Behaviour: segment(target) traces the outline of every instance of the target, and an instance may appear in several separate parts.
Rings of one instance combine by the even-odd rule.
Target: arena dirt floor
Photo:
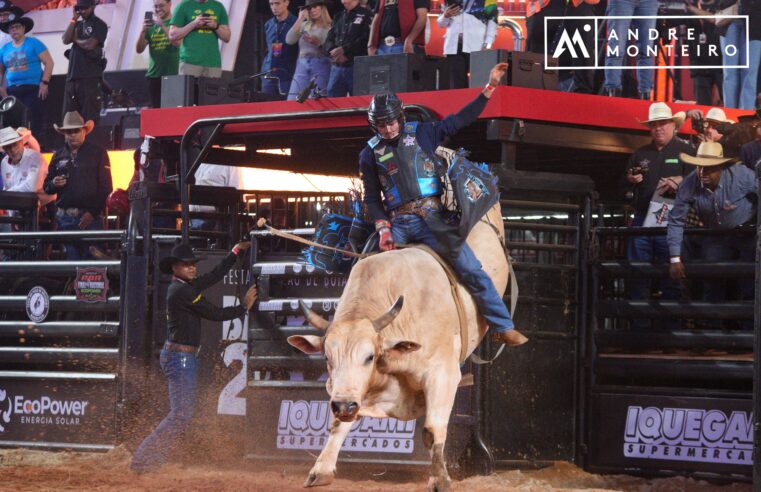
[[[116,490],[121,491],[268,491],[283,492],[300,490],[309,466],[261,470],[254,462],[239,462],[225,466],[204,466],[170,465],[163,468],[157,473],[138,475],[128,470],[130,455],[123,447],[104,454],[96,454],[18,450],[0,450],[0,491],[59,491],[63,490],[96,491]],[[646,479],[622,475],[595,475],[584,472],[569,463],[559,462],[553,466],[537,470],[501,471],[489,477],[474,477],[454,482],[452,489],[456,491],[481,492],[486,491],[599,491],[666,492],[751,491],[750,484],[735,484],[719,485],[680,477],[664,479]],[[354,470],[351,477],[339,477],[331,486],[314,489],[320,491],[385,492],[425,490],[425,475],[392,476],[388,473],[369,477],[360,475]]]

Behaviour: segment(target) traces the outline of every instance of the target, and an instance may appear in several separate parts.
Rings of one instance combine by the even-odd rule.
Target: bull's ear
[[[317,354],[323,352],[323,345],[324,337],[320,337],[311,335],[295,335],[287,338],[287,340],[290,345],[307,354]]]
[[[383,339],[383,352],[385,356],[396,357],[419,350],[422,346],[420,344],[409,340],[391,339]]]

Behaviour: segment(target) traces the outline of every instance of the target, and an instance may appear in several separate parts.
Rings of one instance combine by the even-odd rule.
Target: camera
[[[446,6],[449,7],[454,6],[452,7],[457,7],[461,9],[463,8],[463,0],[449,0],[446,2]]]
[[[705,134],[706,129],[707,127],[705,119],[701,116],[700,118],[691,118],[691,124],[692,128],[696,133],[701,134]]]
[[[638,175],[645,174],[650,171],[648,167],[637,166],[633,166],[631,169],[631,174],[634,175]]]
[[[145,21],[149,21],[152,25],[154,23],[153,20],[153,12],[149,11],[146,11],[144,15]]]

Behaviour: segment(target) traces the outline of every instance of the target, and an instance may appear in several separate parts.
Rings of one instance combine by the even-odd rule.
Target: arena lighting
[[[8,96],[0,100],[0,126],[4,128],[9,126],[14,128],[23,127],[29,128],[29,114],[27,107],[18,99],[14,96]]]

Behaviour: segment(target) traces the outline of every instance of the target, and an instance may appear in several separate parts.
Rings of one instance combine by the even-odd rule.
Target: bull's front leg
[[[343,422],[334,418],[330,426],[328,441],[319,456],[316,462],[310,471],[303,487],[310,487],[324,485],[328,485],[333,482],[335,475],[337,458],[342,445],[352,426],[353,422]]]
[[[424,385],[424,389],[426,401],[426,418],[423,439],[425,445],[431,451],[432,457],[431,475],[428,485],[429,492],[444,492],[449,490],[451,482],[446,466],[444,451],[448,424],[458,385],[461,376],[458,364],[454,363],[449,367],[438,369],[429,376]]]

